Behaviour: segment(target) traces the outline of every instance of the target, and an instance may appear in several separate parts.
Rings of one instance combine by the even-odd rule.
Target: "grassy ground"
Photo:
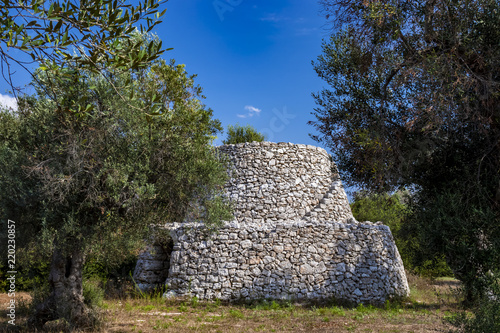
[[[271,301],[262,301],[251,304],[226,304],[219,302],[201,302],[196,299],[175,300],[165,301],[159,296],[137,297],[126,297],[104,300],[102,304],[105,320],[102,332],[315,332],[448,332],[452,327],[445,321],[459,306],[452,290],[458,285],[454,279],[442,279],[434,281],[408,276],[412,294],[409,299],[391,303],[379,308],[361,305],[355,308],[342,307],[332,303],[316,304],[297,304],[289,302],[280,303]],[[4,298],[0,298],[2,305],[2,317],[6,318]],[[20,314],[17,321],[20,325],[26,319]],[[55,325],[53,331],[61,330]],[[0,329],[6,328],[5,323]]]

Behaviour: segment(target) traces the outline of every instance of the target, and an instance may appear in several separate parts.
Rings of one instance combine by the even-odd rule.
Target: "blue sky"
[[[225,129],[230,124],[251,125],[268,136],[268,141],[301,143],[319,145],[307,136],[314,130],[312,126],[307,125],[307,120],[313,120],[311,113],[316,105],[310,93],[320,91],[324,84],[317,76],[311,64],[321,52],[321,41],[329,35],[325,27],[326,20],[319,15],[320,7],[316,1],[293,0],[285,1],[244,0],[171,0],[164,5],[168,9],[162,22],[155,30],[163,42],[164,47],[175,48],[163,54],[165,59],[175,58],[176,62],[185,64],[188,73],[198,75],[196,82],[203,87],[206,105],[214,110],[214,117],[220,119]],[[28,82],[28,76],[18,75],[16,81],[19,85]],[[6,95],[7,86],[5,82],[0,82],[0,94]],[[220,144],[226,133],[214,142]],[[0,102],[8,100],[0,97]]]
[[[225,128],[230,124],[251,125],[268,136],[268,141],[316,144],[308,135],[314,129],[306,123],[314,117],[310,114],[315,105],[311,93],[320,90],[323,84],[314,71],[311,63],[321,52],[321,41],[328,35],[324,27],[326,20],[319,15],[320,8],[316,1],[212,0],[192,0],[188,1],[172,0],[167,3],[167,10],[164,21],[157,31],[165,46],[174,47],[165,56],[185,64],[188,72],[198,74],[197,82],[204,88],[207,105],[214,110],[215,117],[221,120]]]

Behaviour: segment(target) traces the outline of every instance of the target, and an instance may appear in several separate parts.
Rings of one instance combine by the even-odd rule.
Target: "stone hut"
[[[314,146],[286,143],[254,142],[218,147],[221,152],[228,155],[233,165],[232,177],[226,186],[227,194],[235,205],[234,220],[225,222],[218,232],[207,239],[200,224],[187,222],[170,224],[165,226],[171,237],[170,243],[161,245],[161,239],[140,255],[134,274],[135,279],[141,289],[149,289],[159,284],[166,284],[168,295],[187,295],[204,299],[240,300],[263,299],[337,299],[355,302],[380,303],[393,296],[408,296],[409,290],[402,261],[389,228],[381,223],[358,222],[354,219],[335,165],[326,150]]]

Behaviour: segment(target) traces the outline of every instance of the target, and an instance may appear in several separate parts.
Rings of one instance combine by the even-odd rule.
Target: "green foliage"
[[[102,285],[102,280],[93,278],[95,279],[85,279],[83,282],[83,293],[84,301],[89,307],[94,308],[99,307],[102,303],[104,299],[104,289]]]
[[[47,2],[42,0],[31,0],[27,1],[4,1],[0,9],[0,51],[2,68],[9,67],[8,78],[10,85],[13,77],[10,66],[16,63],[25,68],[26,59],[12,56],[8,50],[13,49],[25,54],[34,62],[39,62],[43,71],[58,67],[63,68],[68,64],[74,64],[79,68],[103,73],[110,67],[126,69],[137,69],[156,59],[162,52],[161,45],[133,38],[133,34],[138,28],[141,33],[149,32],[161,22],[159,18],[166,12],[158,12],[159,8],[165,1],[148,0],[139,2],[134,5],[126,4],[120,1],[107,0],[80,2],[68,0]]]
[[[241,143],[257,141],[255,142],[261,142],[265,140],[265,136],[257,131],[257,130],[250,125],[242,126],[236,124],[235,126],[229,125],[228,128],[228,132],[226,140],[222,140],[223,144],[234,144]]]
[[[33,245],[22,248],[16,248],[16,291],[32,291],[47,283],[47,278],[49,274],[49,265],[50,261],[48,257],[44,256],[37,252]],[[0,283],[0,291],[4,292],[8,289],[7,280],[4,279],[7,277],[7,271],[9,271],[7,264],[7,255],[5,258],[0,264],[0,278],[3,280]]]
[[[444,255],[434,253],[429,255],[429,257],[425,258],[419,257],[417,260],[414,258],[420,256],[421,250],[419,250],[421,245],[416,242],[411,246],[403,247],[404,252],[401,253],[406,268],[421,276],[432,278],[450,276],[454,276],[453,272],[448,264]]]
[[[410,255],[409,257],[411,265],[417,267],[422,267],[431,259],[444,256],[455,277],[462,281],[465,289],[464,294],[466,302],[472,304],[483,296],[491,282],[490,272],[497,270],[500,260],[500,223],[497,211],[492,209],[484,188],[476,187],[475,181],[471,184],[457,181],[452,187],[444,189],[436,189],[426,191],[415,196],[410,204],[413,208],[414,213],[404,224],[401,233],[406,242]],[[464,191],[469,191],[469,195],[464,196]]]
[[[108,282],[118,284],[129,279],[129,273],[134,271],[137,260],[137,252],[142,244],[142,242],[137,242],[134,247],[135,251],[126,251],[122,250],[120,254],[107,252],[93,253],[89,254],[86,260],[83,271],[83,276],[84,280],[98,280],[105,284]],[[16,267],[17,271],[16,278],[16,291],[32,291],[47,283],[50,265],[50,258],[45,256],[41,256],[28,248],[22,248],[18,250],[16,258]],[[8,270],[5,264],[0,263],[0,292],[7,292],[8,282],[5,278]],[[36,248],[33,244],[31,248]]]
[[[392,1],[322,0],[326,13],[334,18],[335,32],[323,45],[323,53],[314,64],[317,73],[330,87],[314,95],[318,106],[315,110],[316,121],[309,122],[320,132],[314,138],[330,147],[347,184],[379,192],[389,192],[402,187],[412,189],[411,219],[404,223],[405,243],[415,267],[432,266],[439,267],[443,256],[455,274],[468,288],[468,299],[477,298],[484,290],[486,272],[499,267],[497,251],[500,234],[500,185],[498,173],[500,169],[500,92],[500,45],[500,2],[492,0],[472,0],[420,2],[416,1]]]
[[[500,73],[497,65],[500,60],[500,48],[497,42],[500,37],[500,3],[492,0],[462,0],[451,3],[439,0],[431,3],[414,1],[377,1],[360,3],[356,0],[322,0],[328,15],[335,18],[336,31],[323,45],[323,53],[313,65],[317,73],[331,87],[314,95],[318,106],[315,110],[316,121],[310,122],[320,134],[312,136],[331,148],[339,167],[347,181],[360,187],[387,191],[428,180],[425,171],[436,166],[433,161],[441,156],[452,159],[451,151],[469,150],[468,143],[478,151],[468,151],[470,159],[459,152],[460,163],[471,165],[483,157],[484,166],[496,163],[496,136],[500,130],[498,112]]]
[[[87,279],[89,279],[94,278],[92,279],[106,280],[109,274],[109,269],[111,268],[107,267],[107,266],[105,262],[101,261],[94,257],[89,257],[91,258],[87,258],[84,266],[83,273],[83,277]]]
[[[393,234],[396,234],[400,229],[402,221],[408,212],[408,208],[403,201],[406,194],[402,192],[398,192],[392,195],[386,193],[382,194],[370,194],[361,192],[355,194],[354,201],[351,205],[351,209],[354,216],[358,221],[369,221],[374,222],[381,221],[390,227]]]
[[[244,318],[244,314],[240,311],[235,309],[230,309],[229,311],[229,315],[232,317],[240,319],[243,319]]]
[[[34,222],[30,225],[60,245],[65,244],[71,247],[76,243],[85,244],[91,253],[94,245],[119,254],[118,248],[126,248],[134,239],[116,236],[141,233],[148,224],[155,221],[181,221],[189,215],[199,219],[209,216],[211,224],[218,223],[217,217],[224,213],[224,202],[216,195],[227,176],[222,164],[209,144],[220,123],[211,119],[212,111],[204,109],[192,80],[188,80],[182,87],[189,99],[170,103],[170,97],[166,92],[162,94],[164,109],[157,115],[144,115],[142,97],[124,102],[114,94],[114,88],[107,82],[112,80],[115,87],[126,88],[125,82],[131,77],[115,76],[111,71],[107,80],[91,76],[76,75],[70,82],[62,81],[59,90],[71,94],[61,99],[84,99],[93,106],[90,112],[78,113],[55,111],[53,102],[43,98],[43,90],[39,90],[40,96],[37,100],[29,98],[17,114],[2,113],[2,162],[4,166],[1,181],[10,188],[1,196],[3,213],[24,222],[28,213]],[[158,61],[133,84],[151,89],[156,87],[157,73],[175,73],[171,80],[187,76],[178,66]],[[209,211],[205,210],[205,204],[215,206]],[[45,77],[42,72],[39,81],[43,84]],[[138,109],[127,107],[134,102]]]
[[[468,316],[466,312],[459,313],[456,317],[452,318],[451,323],[458,328],[457,332],[477,333],[488,332],[500,332],[500,281],[498,280],[489,286],[490,293],[481,299],[478,306],[472,310],[472,316]]]
[[[371,194],[362,192],[356,194],[351,207],[354,217],[359,221],[380,221],[389,226],[394,237],[397,246],[406,268],[411,270],[421,275],[430,277],[449,276],[453,274],[442,255],[431,255],[428,253],[424,256],[416,257],[423,251],[419,249],[421,243],[407,237],[408,232],[407,228],[403,227],[405,222],[411,215],[411,210],[406,202],[410,201],[409,193],[399,191],[392,195],[385,193],[379,194],[375,193]]]
[[[249,307],[258,310],[272,310],[289,309],[293,308],[293,306],[291,302],[287,300],[278,301],[274,300],[263,299],[252,302]]]
[[[8,270],[6,266],[3,262],[0,262],[0,292],[5,293],[9,288],[9,282],[6,278],[8,277],[6,273]]]
[[[129,280],[130,274],[134,271],[137,260],[137,254],[141,247],[142,242],[137,242],[136,246],[127,250],[122,251],[121,255],[115,257],[113,252],[102,252],[98,254],[93,253],[89,254],[86,260],[83,271],[83,277],[87,279],[97,278],[104,282],[120,283],[124,280]]]
[[[66,75],[54,79],[52,72],[40,71],[34,84],[38,95],[24,98],[17,112],[0,112],[0,135],[0,216],[17,221],[18,226],[16,244],[20,249],[30,246],[42,257],[54,254],[51,269],[59,269],[55,276],[68,279],[68,284],[81,280],[83,268],[77,259],[87,257],[92,261],[86,268],[88,274],[103,277],[105,268],[119,264],[144,240],[151,224],[189,220],[204,220],[212,230],[223,220],[231,217],[229,204],[221,196],[224,183],[227,179],[226,166],[211,145],[214,135],[221,130],[219,121],[212,119],[212,111],[203,105],[201,90],[181,66],[159,60],[147,68],[124,73],[110,68],[103,77],[86,71],[65,70]],[[70,277],[61,263],[66,261],[71,270]],[[48,88],[52,93],[49,99],[45,92]],[[85,106],[75,111],[74,105]]]
[[[345,316],[346,314],[343,308],[336,306],[332,306],[330,310],[331,314],[335,316]]]
[[[199,298],[195,296],[196,297],[192,297],[190,301],[191,305],[191,307],[196,308],[199,304]]]

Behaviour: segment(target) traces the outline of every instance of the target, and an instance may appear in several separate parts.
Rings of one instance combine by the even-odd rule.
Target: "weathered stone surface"
[[[220,151],[228,155],[234,166],[231,179],[226,187],[227,194],[235,204],[235,220],[227,222],[207,240],[201,223],[176,223],[165,226],[173,240],[172,253],[164,253],[152,247],[140,256],[134,275],[140,287],[146,289],[164,281],[169,291],[168,296],[196,296],[201,299],[247,300],[264,298],[287,299],[336,298],[359,302],[384,302],[388,297],[409,295],[409,290],[403,265],[389,228],[381,223],[358,222],[353,218],[347,198],[334,165],[326,151],[317,147],[284,143],[256,142],[218,147]]]
[[[133,277],[135,282],[139,288],[144,291],[152,290],[163,285],[169,273],[170,257],[161,246],[148,246],[139,256],[134,272]]]
[[[178,261],[171,261],[170,274],[166,281],[169,290],[173,290],[179,295],[187,295],[196,296],[201,299],[210,299],[216,297],[227,300],[270,298],[282,299],[329,298],[333,297],[358,302],[383,302],[390,296],[408,296],[409,290],[403,265],[389,229],[385,226],[359,223],[352,225],[339,222],[314,222],[286,221],[266,224],[247,223],[235,228],[227,224],[220,229],[217,234],[212,236],[212,245],[208,251],[216,258],[226,258],[221,261],[214,261],[207,270],[201,269],[205,260],[197,245],[204,241],[203,225],[190,223],[175,224],[167,227],[171,232],[175,245],[180,237],[187,235],[191,241],[189,249],[185,249],[182,245],[172,253],[172,258],[179,258],[179,252],[192,269],[187,271]],[[248,238],[255,232],[266,235],[273,234],[274,244],[284,244],[295,233],[294,242],[299,246],[289,247],[276,255],[273,247],[261,242],[266,238],[252,240],[254,246],[263,244],[263,250],[258,259],[251,256],[257,254],[251,248],[242,246],[247,239],[237,243],[234,253],[241,253],[249,258],[244,266],[233,261],[229,267],[227,261],[234,259],[233,254],[226,251],[227,241],[223,236],[235,231],[245,230]],[[306,250],[311,247],[318,248],[323,241],[326,245],[321,248],[323,253],[318,255]],[[194,280],[206,281],[203,287],[195,288],[193,284]],[[338,249],[342,247],[351,249],[341,256]],[[355,236],[346,240],[342,237],[345,232]],[[218,289],[220,294],[209,292]],[[355,247],[359,243],[368,245]],[[300,247],[306,251],[297,251]],[[298,258],[291,261],[287,258]]]
[[[289,143],[260,143],[259,142],[220,146],[218,150],[228,156],[233,163],[232,177],[226,186],[228,194],[235,204],[235,219],[240,222],[257,222],[282,221],[300,219],[308,220],[312,217],[317,220],[328,221],[342,221],[352,217],[350,207],[338,174],[332,172],[333,163],[325,150],[313,146],[297,145]]]

